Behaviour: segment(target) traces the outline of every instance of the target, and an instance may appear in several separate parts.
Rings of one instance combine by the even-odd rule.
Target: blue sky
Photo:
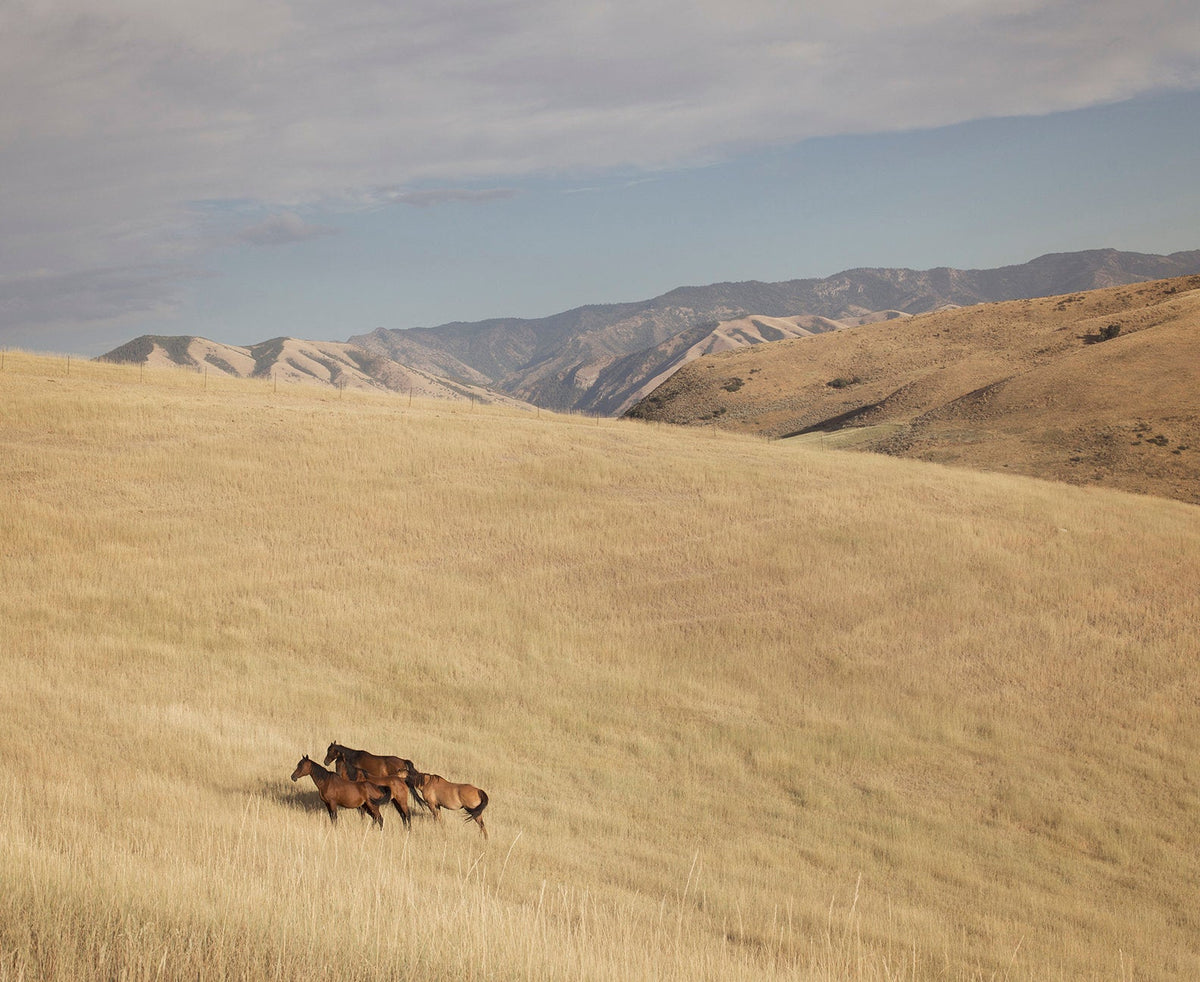
[[[379,327],[407,327],[499,316],[539,317],[584,304],[646,299],[685,284],[822,276],[855,266],[983,268],[1027,261],[1043,253],[1105,247],[1163,253],[1200,247],[1200,15],[1191,0],[1141,3],[944,0],[915,13],[868,0],[798,7],[769,0],[718,3],[380,2],[153,3],[122,0],[98,16],[90,6],[15,4],[0,19],[0,346],[93,355],[144,333],[193,334],[242,345],[282,335],[338,340]]]

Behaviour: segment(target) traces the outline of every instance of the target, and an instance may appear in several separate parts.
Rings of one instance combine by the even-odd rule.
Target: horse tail
[[[429,808],[429,807],[416,783],[417,779],[423,775],[416,771],[414,767],[408,766],[404,780],[419,807]]]
[[[386,806],[392,799],[392,791],[390,787],[386,785],[378,785],[372,784],[372,786],[381,793],[380,799],[373,799],[371,803],[378,807]]]
[[[468,808],[464,810],[468,812],[468,820],[473,819],[478,821],[481,814],[487,806],[489,801],[488,796],[482,789],[478,789],[480,797],[480,803],[473,808]]]

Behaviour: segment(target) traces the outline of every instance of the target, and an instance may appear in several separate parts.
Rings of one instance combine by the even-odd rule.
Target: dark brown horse
[[[369,777],[383,777],[391,774],[404,776],[409,772],[415,772],[415,766],[411,760],[389,755],[376,755],[363,750],[355,750],[336,743],[330,743],[324,762],[326,767],[335,761],[343,761],[349,769],[357,769]]]
[[[380,786],[371,781],[350,779],[329,771],[305,755],[298,763],[291,777],[293,782],[306,775],[311,776],[320,796],[328,811],[332,822],[336,824],[338,808],[359,808],[369,815],[375,823],[382,827],[383,823],[379,809],[391,800],[392,791],[388,785]]]
[[[440,809],[444,807],[453,810],[461,809],[467,812],[464,821],[475,820],[485,839],[489,837],[481,815],[488,804],[488,796],[483,790],[469,784],[453,783],[438,775],[416,773],[412,785],[420,794],[424,804],[436,820],[441,821]]]
[[[339,771],[343,770],[347,776],[353,777],[357,774],[372,780],[382,780],[389,776],[400,776],[421,805],[423,803],[411,780],[418,772],[411,760],[391,755],[377,755],[364,750],[355,750],[332,741],[328,748],[324,762],[326,766],[338,761]]]
[[[410,787],[406,784],[408,774],[402,775],[391,774],[381,777],[369,777],[361,769],[347,765],[343,758],[337,757],[335,767],[336,774],[352,781],[368,781],[372,784],[389,789],[391,794],[391,802],[399,813],[406,829],[411,827],[411,812],[409,804]]]

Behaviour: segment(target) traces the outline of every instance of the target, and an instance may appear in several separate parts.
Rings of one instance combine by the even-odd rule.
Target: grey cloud
[[[94,268],[60,272],[41,270],[27,274],[0,276],[0,344],[36,350],[53,341],[56,347],[84,354],[99,354],[128,338],[129,325],[149,320],[169,319],[174,315],[189,283],[206,275],[185,265]]]
[[[1163,86],[1200,84],[1200,39],[1177,26],[1195,19],[1190,0],[1149,0],[1133,9],[1116,0],[1063,4],[1058,0],[935,2],[919,7],[874,3],[781,4],[773,0],[746,0],[734,10],[723,0],[662,0],[654,4],[514,0],[486,6],[464,2],[317,4],[202,5],[197,1],[147,7],[129,0],[106,5],[103,17],[78,0],[52,15],[32,7],[11,16],[0,36],[0,99],[12,123],[0,136],[46,166],[52,150],[62,151],[46,180],[62,188],[72,179],[128,197],[140,183],[151,204],[215,198],[249,198],[285,205],[352,194],[355,188],[473,179],[543,170],[663,165],[696,160],[745,143],[793,141],[816,135],[946,124],[983,115],[1038,113],[1124,98]],[[32,161],[25,177],[37,190],[42,178]]]
[[[159,267],[127,267],[77,270],[62,273],[42,271],[27,275],[0,277],[0,309],[5,317],[23,321],[38,319],[85,319],[102,320],[130,314],[161,314],[171,305],[163,300],[164,293],[173,290],[181,281],[201,275],[197,271]]]

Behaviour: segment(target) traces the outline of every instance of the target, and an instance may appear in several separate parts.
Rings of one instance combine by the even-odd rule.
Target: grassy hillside
[[[1196,399],[1200,350],[1200,278],[1194,276],[1047,298],[983,305],[862,326],[809,338],[758,346],[691,362],[632,410],[648,420],[705,425],[775,437],[809,434],[826,442],[931,461],[1109,487],[1200,503],[1200,405]]]
[[[0,979],[464,978],[709,979],[1194,979],[1200,971],[1200,678],[1195,639],[1200,616],[1200,511],[1175,502],[724,434],[304,388],[8,354],[0,365],[0,662],[7,708],[0,720]],[[407,834],[391,812],[381,833],[349,812],[332,828],[310,784],[287,780],[302,754],[321,756],[330,741],[410,756],[419,766],[487,789],[489,842],[450,815],[443,829],[421,818]]]

